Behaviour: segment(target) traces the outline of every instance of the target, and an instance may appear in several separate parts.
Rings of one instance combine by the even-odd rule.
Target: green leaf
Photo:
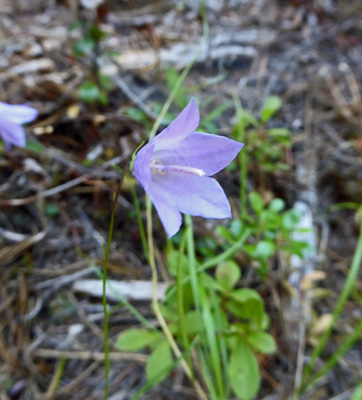
[[[73,31],[73,30],[82,28],[84,25],[82,21],[78,20],[75,21],[69,24],[68,29],[69,31]]]
[[[88,103],[94,102],[98,100],[100,95],[100,90],[98,86],[93,82],[89,81],[87,81],[82,84],[78,90],[78,95],[81,101]]]
[[[213,238],[209,237],[203,237],[197,244],[197,251],[204,256],[208,257],[212,257],[216,255],[216,252],[218,247],[216,242]]]
[[[279,138],[290,138],[291,134],[291,131],[285,128],[271,128],[267,130],[267,134],[272,137],[276,139]]]
[[[274,213],[278,213],[285,209],[285,202],[281,199],[280,198],[276,198],[271,201],[268,207],[268,210],[274,212]]]
[[[101,90],[99,92],[98,99],[97,99],[101,104],[105,106],[108,105],[109,101],[108,95],[105,91]]]
[[[169,288],[166,292],[167,299],[166,303],[161,303],[160,306],[162,313],[167,320],[174,321],[178,321],[178,315],[177,311],[178,309],[178,305],[177,290],[172,286]],[[191,282],[189,281],[183,284],[183,304],[184,310],[188,310],[194,303],[192,292]],[[186,261],[188,259],[185,257]],[[169,293],[173,293],[170,295]]]
[[[301,216],[299,212],[300,211],[294,210],[296,209],[292,209],[285,212],[282,219],[282,225],[286,230],[290,230],[294,229],[297,224],[300,220]]]
[[[312,249],[308,243],[303,241],[298,241],[290,240],[286,245],[280,246],[280,249],[284,251],[291,253],[289,254],[294,254],[298,255],[301,259],[304,259],[307,254],[311,252]]]
[[[235,126],[236,131],[240,129],[243,131],[244,130],[248,127],[251,126],[258,126],[259,124],[256,118],[249,112],[244,109],[242,109],[237,112],[237,122]],[[235,135],[238,132],[234,132]]]
[[[44,150],[44,146],[39,142],[28,140],[27,139],[25,148],[36,153],[42,153]]]
[[[263,301],[260,295],[255,290],[247,288],[241,288],[243,289],[238,289],[234,291],[231,293],[231,297],[239,302],[244,303],[250,300],[255,300],[259,302],[263,303]]]
[[[235,239],[238,239],[241,235],[243,231],[243,226],[242,222],[238,219],[234,219],[236,220],[232,220],[230,226],[230,231]]]
[[[264,312],[264,304],[262,299],[258,293],[254,289],[244,288],[242,289],[235,290],[230,294],[230,298],[225,305],[227,310],[237,317],[241,319],[243,323],[247,324],[251,327],[255,327],[260,329],[262,325]]]
[[[260,385],[260,376],[258,364],[254,354],[248,345],[243,340],[239,340],[236,347],[232,351],[228,369],[231,385],[233,390],[239,399],[244,400],[251,400],[257,395]]]
[[[137,351],[143,348],[154,345],[156,341],[160,339],[162,335],[158,332],[141,329],[134,328],[136,329],[130,329],[120,334],[117,339],[115,345],[116,348],[122,351]]]
[[[264,203],[262,198],[259,193],[255,192],[251,192],[249,195],[249,201],[251,206],[257,215],[259,215],[261,211],[262,211],[264,207]]]
[[[153,380],[157,382],[163,381],[167,376],[169,372],[169,367],[172,363],[172,357],[171,350],[167,341],[162,341],[155,349],[150,356],[147,362],[146,369],[146,376],[148,380]]]
[[[228,241],[232,241],[233,239],[232,235],[231,234],[227,227],[226,227],[222,225],[218,225],[215,230],[217,235],[224,239]]]
[[[279,215],[275,213],[268,210],[263,210],[259,217],[259,222],[263,224],[268,225],[263,229],[276,229],[281,227],[282,223],[282,216]]]
[[[284,163],[277,163],[276,166],[276,171],[280,171],[285,172],[290,170],[290,166],[288,164]]]
[[[354,392],[351,398],[351,400],[362,400],[362,382],[360,382],[358,386]]]
[[[112,58],[119,57],[121,53],[117,51],[113,50],[107,50],[103,51],[102,55],[103,57],[107,57]]]
[[[241,274],[240,268],[235,261],[229,260],[231,261],[226,261],[218,265],[216,269],[215,275],[218,282],[224,289],[228,290],[233,288],[236,284],[240,278]]]
[[[95,41],[100,41],[107,37],[107,36],[106,32],[102,31],[97,25],[94,24],[90,27],[89,32],[89,37]]]
[[[113,85],[112,81],[107,75],[100,73],[99,72],[98,77],[100,84],[104,90],[109,91],[111,90]]]
[[[203,123],[213,121],[218,118],[226,112],[233,104],[232,102],[227,102],[225,103],[220,105],[215,108],[203,117]]]
[[[203,131],[205,131],[212,134],[217,134],[217,130],[218,131],[216,124],[215,126],[215,123],[206,121],[201,121],[199,126],[198,130]]]
[[[178,269],[180,258],[180,252],[172,248],[168,249],[168,250],[166,255],[168,268],[171,274],[175,277],[176,277]],[[186,256],[185,256],[183,257],[182,258],[182,269],[184,274],[188,274],[189,267],[188,266],[188,260]]]
[[[59,214],[59,208],[56,203],[50,202],[52,203],[47,203],[44,208],[45,214],[49,217],[53,217]]]
[[[166,70],[166,81],[169,91],[171,92],[176,84],[177,81],[179,77],[179,75],[176,70],[172,67],[171,67]],[[182,109],[186,106],[188,101],[187,98],[187,93],[183,86],[181,86],[178,90],[177,92],[174,100],[177,105],[180,109]]]
[[[202,332],[203,328],[203,323],[199,316],[199,313],[195,311],[189,311],[185,316],[185,329],[187,334],[190,335],[196,334]]]
[[[85,37],[85,38],[80,39],[75,42],[73,47],[73,51],[75,55],[81,57],[85,55],[90,54],[95,48],[95,41],[89,37]]]
[[[147,121],[147,115],[141,110],[137,108],[133,107],[127,107],[124,112],[124,114],[133,120],[139,122],[143,124]]]
[[[269,121],[269,119],[275,115],[277,111],[281,108],[282,103],[281,99],[277,96],[269,96],[265,101],[263,107],[261,111],[261,121],[264,123],[268,121]]]
[[[274,338],[269,334],[265,332],[258,331],[250,332],[247,337],[248,342],[252,345],[253,348],[262,353],[269,354],[274,353],[276,350],[276,344]]]
[[[274,253],[276,248],[275,247],[275,243],[269,241],[265,241],[263,240],[258,243],[254,252],[253,254],[252,254],[254,258],[266,260],[271,257]]]
[[[291,137],[291,133],[292,132],[287,129],[283,128],[272,128],[267,131],[269,137],[273,138],[273,139],[281,145],[287,148],[290,148],[292,144]]]
[[[176,294],[177,296],[177,292],[175,290],[175,295],[170,297],[168,300],[167,306],[164,302],[159,304],[161,312],[165,319],[169,321],[176,322],[178,321],[177,306],[177,302],[176,304],[177,299]]]

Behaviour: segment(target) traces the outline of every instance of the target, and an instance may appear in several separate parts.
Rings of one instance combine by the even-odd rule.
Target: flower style
[[[194,216],[201,216],[207,218],[231,218],[231,207],[223,190],[217,181],[210,177],[228,165],[236,156],[242,148],[243,144],[224,137],[199,132],[195,132],[199,124],[199,111],[193,98],[186,107],[171,124],[153,139],[137,153],[133,164],[135,176],[149,196],[155,207],[169,238],[177,233],[181,224],[181,216],[180,212]]]
[[[21,146],[25,146],[26,141],[24,128],[21,125],[25,123],[33,121],[37,117],[38,113],[36,109],[29,107],[25,105],[12,105],[0,102],[0,137],[4,140],[6,148],[9,149],[12,145]]]

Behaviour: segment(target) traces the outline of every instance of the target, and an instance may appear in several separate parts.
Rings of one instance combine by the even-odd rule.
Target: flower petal
[[[199,111],[194,99],[192,98],[188,105],[185,108],[176,118],[171,124],[160,133],[152,140],[156,145],[156,150],[161,150],[166,148],[171,145],[174,146],[177,141],[181,140],[192,133],[197,129],[200,120]]]
[[[151,173],[151,157],[155,146],[151,142],[138,151],[133,164],[134,172],[136,178],[140,183],[146,191],[151,183],[152,178]]]
[[[4,141],[6,146],[9,147],[13,144],[14,145],[23,147],[26,144],[24,128],[22,126],[15,123],[2,116],[0,118],[0,136]]]
[[[156,174],[152,175],[152,183],[149,189],[152,193],[156,193],[160,198],[165,199],[178,210],[183,213],[195,216],[201,216],[207,218],[231,218],[231,210],[229,202],[223,190],[219,184],[215,179],[205,176],[200,176],[184,173],[169,171],[164,175]]]
[[[233,160],[243,147],[243,144],[225,137],[202,133],[194,133],[185,138],[174,147],[166,150],[154,152],[153,158],[160,160],[163,165],[178,165],[191,167],[200,169],[204,171],[206,175],[212,175],[218,172],[227,166]]]
[[[156,209],[156,210],[169,238],[176,234],[179,230],[181,225],[182,220],[180,212],[168,201],[167,197],[163,197],[160,193],[151,189],[147,191],[147,192]]]
[[[21,124],[33,121],[37,117],[38,113],[36,109],[29,107],[25,105],[11,105],[6,103],[0,102],[0,115],[6,115],[6,118],[14,123]]]

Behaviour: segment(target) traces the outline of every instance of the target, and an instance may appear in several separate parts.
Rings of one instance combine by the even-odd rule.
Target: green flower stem
[[[108,328],[109,314],[106,293],[107,272],[108,266],[108,262],[114,227],[115,213],[118,199],[123,179],[124,174],[122,174],[122,177],[117,187],[117,190],[114,196],[112,208],[111,218],[108,239],[107,246],[106,250],[104,254],[103,273],[103,298],[104,320],[104,341],[105,363],[105,382],[104,399],[107,400],[109,393],[109,375],[110,369],[109,346],[109,337]]]
[[[361,400],[362,398],[362,381],[357,387],[352,396],[351,400]]]
[[[215,257],[208,260],[195,269],[196,274],[198,274],[210,268],[211,268],[228,259],[241,248],[246,240],[251,234],[253,230],[246,228],[243,233],[241,237],[230,247],[226,250]],[[167,299],[174,294],[176,289],[172,288],[166,295],[166,299]],[[183,285],[191,279],[190,275],[182,279]]]
[[[139,202],[136,191],[134,185],[131,184],[130,187],[133,200],[136,211],[138,224],[139,226],[141,238],[142,246],[147,259],[148,259],[148,249],[146,236],[143,221],[142,222],[141,210]]]
[[[49,388],[48,393],[50,392],[50,397],[47,397],[52,400],[56,398],[56,392],[59,386],[60,381],[64,371],[66,361],[66,357],[62,357],[60,360],[53,379]]]
[[[180,363],[186,374],[193,384],[201,400],[209,400],[198,381],[194,379],[193,374],[189,366],[185,360],[173,337],[161,312],[157,297],[157,272],[154,255],[152,228],[152,213],[151,202],[148,196],[146,196],[147,228],[148,250],[148,257],[152,275],[152,285],[153,289],[152,302],[153,308],[157,319],[174,353],[177,358],[180,358]],[[176,83],[153,126],[149,136],[149,140],[153,139],[173,100],[196,60],[207,41],[209,33],[208,25],[205,13],[205,0],[202,1],[201,9],[203,25],[203,35],[201,43],[189,63],[184,69],[176,82]]]
[[[302,388],[301,392],[304,392],[307,388],[313,384],[319,379],[327,374],[338,362],[343,355],[355,344],[357,340],[359,340],[362,334],[362,321],[360,321],[358,325],[357,325],[352,333],[344,340],[342,344],[332,356],[328,359],[323,367],[316,373],[310,378],[309,382],[305,384]]]
[[[185,221],[188,229],[187,236],[188,262],[189,270],[189,274],[196,311],[200,320],[202,320],[203,330],[201,334],[201,343],[208,345],[203,348],[199,347],[199,355],[203,353],[208,355],[207,362],[202,364],[203,376],[211,376],[210,369],[212,369],[214,379],[206,380],[212,398],[222,400],[224,391],[222,375],[220,367],[220,360],[218,351],[217,340],[215,334],[216,330],[213,317],[211,313],[208,296],[207,298],[205,288],[199,278],[196,267],[195,250],[195,246],[193,234],[192,219],[190,215],[185,215]],[[218,393],[215,391],[215,384],[218,388]],[[216,395],[211,393],[217,393]]]
[[[193,383],[196,391],[202,400],[208,400],[207,396],[198,382],[194,378],[191,370],[184,358],[173,337],[163,316],[159,306],[157,295],[157,287],[158,281],[157,270],[154,255],[153,237],[152,220],[152,211],[150,198],[146,195],[147,231],[149,255],[149,260],[152,276],[152,304],[154,312],[166,338],[168,341],[177,359],[180,358],[180,363],[187,376]]]
[[[239,162],[240,174],[240,214],[242,219],[246,216],[247,210],[247,153],[245,148],[244,151],[241,151],[238,156]],[[243,121],[242,110],[241,103],[239,97],[235,95],[234,98],[235,107],[237,112],[237,118],[236,127],[238,134],[237,138],[240,143],[245,143],[245,125]]]
[[[362,265],[362,224],[361,222],[359,238],[357,245],[349,272],[341,294],[335,307],[333,314],[332,321],[329,327],[325,332],[321,338],[317,346],[313,352],[310,360],[304,371],[302,385],[300,386],[304,389],[306,380],[307,380],[311,373],[313,366],[325,347],[327,342],[328,341],[335,326],[337,320],[341,314],[344,308],[346,302],[350,294],[356,283],[358,274]]]
[[[177,274],[177,295],[178,299],[177,302],[178,306],[179,328],[180,335],[179,337],[184,349],[189,349],[189,341],[186,330],[185,326],[185,314],[184,305],[183,286],[182,282],[183,276],[183,258],[186,245],[187,229],[183,236],[180,247],[179,252],[179,256]],[[187,359],[188,364],[192,372],[192,368],[191,357],[189,353]]]
[[[185,215],[185,220],[187,228],[187,244],[188,258],[189,276],[183,280],[183,284],[190,280],[191,280],[191,284],[194,300],[196,310],[201,318],[201,306],[200,299],[198,295],[199,285],[198,278],[196,270],[195,249],[193,234],[193,230],[192,219],[190,215]]]

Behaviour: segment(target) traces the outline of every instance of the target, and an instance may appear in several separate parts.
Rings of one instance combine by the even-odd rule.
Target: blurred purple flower
[[[0,102],[0,137],[4,140],[6,148],[9,149],[12,145],[21,146],[25,146],[26,141],[24,128],[21,125],[25,123],[33,121],[37,117],[38,113],[36,109],[29,107],[25,105],[11,105],[6,103]]]
[[[195,132],[199,124],[199,111],[193,98],[187,106],[171,124],[153,139],[137,153],[133,164],[135,176],[147,193],[154,204],[163,225],[169,237],[177,233],[181,224],[181,213],[208,218],[231,218],[231,209],[227,197],[218,182],[210,176],[216,173],[228,165],[242,149],[243,144],[227,138],[210,134]]]

